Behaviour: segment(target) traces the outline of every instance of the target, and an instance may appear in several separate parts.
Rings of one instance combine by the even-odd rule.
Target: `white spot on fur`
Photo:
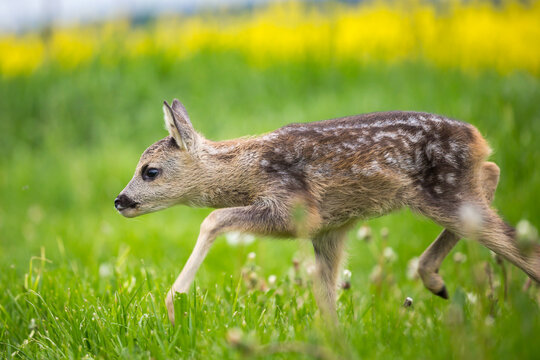
[[[446,176],[446,182],[451,185],[455,185],[456,179],[455,174],[453,173],[448,173]]]
[[[259,138],[264,141],[270,141],[275,139],[279,137],[279,135],[275,132],[265,135],[263,137]]]
[[[285,185],[283,186],[290,185],[292,183],[292,179],[290,177],[286,176],[284,176],[282,175],[279,181],[281,185]]]
[[[325,126],[320,128],[318,132],[326,131],[341,130],[368,129],[372,129],[385,128],[389,126],[401,125],[405,125],[417,127],[421,128],[425,130],[431,130],[430,124],[419,122],[415,117],[410,117],[405,120],[382,120],[371,123],[361,122],[361,121],[348,124],[344,124],[332,126]],[[362,131],[363,136],[369,133]]]
[[[439,194],[439,195],[443,193],[443,191],[441,187],[437,185],[438,186],[436,186],[433,188],[435,192],[435,193]]]
[[[230,152],[236,149],[236,145],[229,145],[231,146],[226,146],[214,147],[212,146],[207,148],[208,153],[212,155],[222,154]]]
[[[425,151],[427,156],[429,160],[438,159],[442,154],[442,150],[439,143],[433,142],[429,142],[426,146]]]
[[[400,140],[402,146],[404,150],[410,150],[411,147],[409,143],[403,138],[401,138],[401,142]]]
[[[398,135],[397,133],[393,132],[383,131],[379,131],[381,132],[377,132],[373,137],[374,140],[378,142],[379,141],[384,138],[396,139]]]
[[[419,131],[413,134],[409,134],[408,138],[412,143],[416,143],[421,140],[424,136],[424,133],[421,131]]]
[[[415,151],[415,162],[418,168],[424,165],[423,153],[421,149],[419,148],[418,147]]]
[[[265,159],[264,159],[260,161],[260,165],[264,167],[265,167],[269,166],[269,162]]]
[[[402,158],[404,157],[400,157],[399,162],[399,167],[403,170],[410,172],[412,172],[416,170],[417,168],[414,163],[412,158],[408,157]]]
[[[456,160],[454,156],[451,152],[447,152],[449,153],[444,154],[445,161],[447,162],[454,167],[457,167],[458,165]]]
[[[463,147],[459,144],[453,141],[452,141],[448,143],[452,152],[459,152],[462,148]]]
[[[323,164],[320,166],[311,168],[313,169],[313,173],[318,176],[328,176],[332,174],[332,172],[329,164]]]
[[[385,161],[387,164],[392,165],[397,165],[399,163],[397,159],[393,157],[392,156],[391,154],[387,153],[384,154]]]
[[[361,137],[357,138],[358,143],[365,145],[371,145],[371,142],[365,138],[364,137]]]
[[[421,126],[420,122],[416,118],[412,117],[409,117],[408,120],[408,124],[415,126]],[[421,116],[419,116],[419,119],[423,121],[426,120]]]
[[[360,173],[365,176],[369,177],[374,175],[378,173],[382,170],[380,166],[376,160],[372,160],[368,164],[360,169]]]
[[[431,121],[436,123],[439,124],[443,122],[441,118],[433,116],[431,117],[430,118]]]

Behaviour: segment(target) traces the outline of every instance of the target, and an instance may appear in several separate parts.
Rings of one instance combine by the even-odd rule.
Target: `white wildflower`
[[[306,266],[306,273],[309,275],[311,275],[315,273],[316,268],[314,264],[308,264],[310,265]]]
[[[104,263],[100,264],[98,272],[99,272],[99,276],[103,278],[106,278],[112,275],[113,270],[112,269],[112,265],[107,263]]]
[[[370,241],[371,239],[371,228],[366,225],[364,225],[360,227],[357,232],[357,237],[359,240]]]
[[[478,233],[481,229],[483,225],[483,217],[480,209],[476,205],[468,203],[460,207],[459,212],[460,219],[463,225],[465,232],[469,236],[473,236]]]
[[[376,264],[373,268],[369,276],[370,281],[376,283],[380,281],[382,277],[383,274],[381,266],[378,264]]]
[[[459,263],[463,263],[467,260],[467,256],[464,254],[460,252],[456,252],[453,256],[453,258],[454,262]]]
[[[413,304],[413,299],[410,297],[406,297],[406,298],[403,304],[404,307],[411,307]]]
[[[470,292],[466,293],[466,297],[469,302],[469,303],[474,304],[477,302],[477,295],[473,293],[468,293]]]
[[[407,278],[411,280],[417,279],[418,277],[419,258],[418,257],[414,257],[409,260],[409,261],[407,265]]]
[[[390,247],[386,247],[383,252],[383,255],[385,259],[389,262],[393,262],[397,260],[397,255],[394,250]]]
[[[246,234],[239,232],[230,232],[225,235],[227,244],[231,246],[246,245],[248,245],[254,242],[255,238],[254,236],[250,234]]]
[[[537,229],[528,221],[523,219],[518,222],[518,223],[516,227],[517,234],[519,238],[534,239],[538,238],[538,234]]]

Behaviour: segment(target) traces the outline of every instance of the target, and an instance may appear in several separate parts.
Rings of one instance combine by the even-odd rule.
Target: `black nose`
[[[136,207],[137,203],[125,195],[121,194],[115,199],[114,204],[116,209],[118,210],[122,210],[126,208],[131,208]]]

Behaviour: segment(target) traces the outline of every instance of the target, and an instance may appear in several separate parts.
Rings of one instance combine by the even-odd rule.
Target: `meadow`
[[[416,45],[395,56],[375,47],[365,56],[354,58],[354,47],[336,54],[328,49],[324,57],[297,56],[293,46],[259,43],[261,56],[254,46],[215,41],[221,48],[209,46],[213,21],[190,38],[192,46],[186,56],[173,53],[177,46],[144,50],[145,40],[120,50],[112,46],[122,39],[105,36],[107,26],[64,31],[74,42],[54,43],[55,35],[32,34],[0,39],[0,169],[0,358],[158,359],[177,358],[231,359],[246,358],[310,359],[411,358],[447,359],[536,358],[540,350],[540,290],[534,285],[524,289],[526,275],[508,263],[498,261],[488,250],[471,240],[462,240],[446,259],[440,271],[451,295],[448,302],[432,295],[414,275],[414,262],[442,229],[407,210],[361,223],[349,234],[346,285],[339,293],[338,310],[341,328],[329,329],[320,317],[311,290],[312,248],[307,240],[258,239],[237,244],[226,237],[219,237],[199,272],[191,292],[176,299],[177,327],[170,326],[163,298],[188,257],[197,236],[200,223],[212,209],[193,209],[181,206],[134,219],[123,219],[113,208],[113,200],[131,177],[140,154],[148,145],[165,136],[160,104],[177,96],[186,106],[196,129],[215,140],[263,133],[292,122],[306,122],[365,112],[401,109],[433,112],[468,121],[478,127],[494,149],[493,159],[503,171],[494,203],[508,223],[519,224],[522,241],[538,241],[540,170],[536,165],[540,157],[540,87],[537,47],[527,42],[538,30],[527,22],[524,9],[510,5],[501,11],[479,6],[483,23],[500,30],[517,12],[517,30],[529,35],[514,38],[515,51],[505,58],[505,41],[494,49],[481,49],[470,58],[441,62],[449,48],[441,47],[437,56],[409,57]],[[135,27],[115,24],[135,39],[151,38],[160,30],[159,22]],[[97,43],[82,58],[77,33],[93,32]],[[251,30],[259,24],[267,39],[272,37],[262,14],[256,20],[235,19]],[[406,296],[414,299],[411,307],[403,307]],[[469,43],[455,52],[467,55]],[[302,48],[301,54],[311,54],[315,48]],[[303,43],[309,43],[309,31],[305,31]],[[514,57],[523,48],[528,56]],[[393,20],[383,11],[382,19]]]

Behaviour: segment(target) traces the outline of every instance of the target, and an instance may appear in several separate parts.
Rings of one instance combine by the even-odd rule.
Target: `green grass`
[[[431,68],[420,64],[363,67],[356,65],[281,64],[265,69],[252,68],[236,55],[204,54],[179,63],[151,59],[129,62],[116,68],[94,65],[70,72],[46,67],[29,78],[0,79],[0,349],[2,358],[156,358],[240,358],[244,356],[282,358],[427,358],[431,359],[536,358],[540,350],[540,294],[537,288],[521,291],[526,275],[506,263],[508,294],[505,299],[503,271],[486,249],[471,241],[461,241],[440,269],[453,298],[444,302],[424,289],[420,280],[406,277],[407,263],[425,249],[441,230],[435,224],[404,211],[369,222],[375,236],[369,244],[350,233],[348,269],[352,270],[351,289],[340,291],[338,308],[342,329],[329,331],[320,318],[310,288],[311,278],[305,273],[313,254],[308,242],[260,239],[248,246],[230,247],[222,237],[217,241],[198,274],[191,292],[177,301],[178,327],[169,326],[163,297],[189,255],[202,220],[211,210],[180,207],[134,219],[125,219],[115,212],[111,202],[131,177],[141,151],[164,135],[160,102],[179,97],[187,107],[196,128],[213,140],[265,132],[291,122],[311,121],[357,113],[397,109],[436,112],[474,123],[496,149],[493,158],[503,170],[494,205],[511,224],[525,218],[539,226],[540,169],[536,165],[540,157],[540,79],[524,74],[501,76],[490,72],[471,74]],[[384,260],[384,247],[391,246],[398,256],[395,261]],[[278,280],[263,291],[260,286],[272,273]],[[467,255],[467,261],[458,264],[451,259],[457,251]],[[383,265],[380,279],[369,277],[377,263]],[[406,296],[414,298],[414,307],[406,309],[401,306]],[[386,240],[380,234],[384,228],[390,231]],[[247,259],[250,252],[256,252],[255,260]],[[293,258],[300,262],[296,271]]]

